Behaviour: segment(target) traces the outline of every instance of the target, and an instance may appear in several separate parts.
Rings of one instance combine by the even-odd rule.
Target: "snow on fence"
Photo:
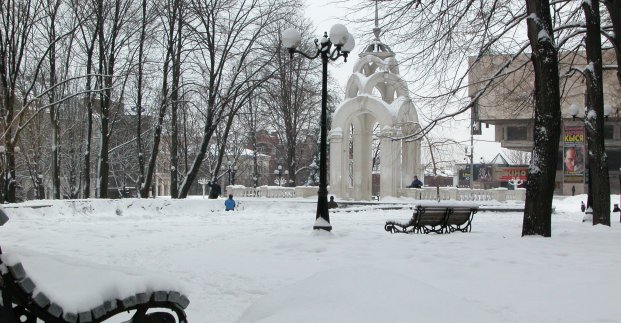
[[[505,188],[485,189],[474,189],[447,187],[440,187],[439,192],[440,200],[479,201],[488,201],[492,200],[501,201],[512,200],[525,201],[526,189],[509,190]],[[250,188],[240,185],[230,185],[226,187],[227,194],[232,194],[236,197],[257,197],[280,198],[313,197],[317,195],[318,187],[314,186],[285,187],[275,186],[263,186],[255,188]],[[405,188],[398,190],[399,196],[413,198],[419,200],[437,200],[438,192],[436,187],[424,187],[419,189],[409,188]]]

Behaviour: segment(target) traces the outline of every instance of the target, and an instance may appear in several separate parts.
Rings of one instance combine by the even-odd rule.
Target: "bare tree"
[[[175,49],[176,29],[178,25],[180,5],[181,0],[171,0],[164,3],[163,10],[166,14],[162,16],[164,23],[166,33],[164,54],[162,72],[161,86],[157,110],[157,118],[155,122],[151,152],[146,168],[144,176],[144,181],[139,183],[140,196],[144,198],[148,197],[151,186],[156,169],[158,154],[160,150],[160,144],[162,137],[162,131],[167,109],[170,103],[169,92],[170,94],[170,87],[168,80]]]
[[[519,150],[503,149],[503,152],[509,163],[510,163],[514,165],[525,165],[530,163],[531,157],[531,152],[528,152]]]
[[[85,69],[84,88],[85,95],[84,102],[85,113],[84,114],[84,134],[81,140],[83,146],[82,159],[82,169],[80,178],[81,196],[89,199],[91,191],[91,160],[92,148],[93,126],[93,109],[95,98],[93,81],[94,59],[94,54],[96,46],[99,26],[102,22],[98,18],[90,19],[92,16],[101,17],[96,15],[96,4],[91,2],[85,3],[78,0],[74,0],[71,4],[74,15],[85,23],[80,24],[80,45],[83,49],[85,57],[84,68]]]
[[[459,143],[452,139],[432,137],[430,133],[425,136],[426,147],[425,147],[428,153],[428,162],[424,168],[426,169],[431,168],[436,188],[436,196],[438,201],[440,201],[440,187],[438,178],[441,171],[455,164],[455,160],[451,157],[455,155],[455,148],[459,147]]]
[[[554,38],[549,1],[527,0],[526,3],[528,18],[527,22],[529,38],[532,50],[531,58],[535,73],[535,124],[534,147],[528,175],[527,188],[528,186],[523,222],[522,235],[540,235],[546,237],[551,237],[551,214],[553,193],[560,133],[560,95],[558,65],[558,53]]]
[[[621,66],[621,0],[603,0],[608,12],[612,26],[612,33],[604,29],[603,33],[613,46],[616,54],[617,66],[617,79],[621,85],[621,69],[618,67]],[[590,6],[594,6],[593,4]]]
[[[205,114],[202,141],[192,164],[180,188],[179,197],[183,198],[187,196],[188,192],[198,173],[211,139],[219,124],[225,121],[226,116],[239,110],[239,105],[234,104],[236,96],[246,87],[244,83],[251,82],[257,76],[256,72],[249,72],[243,71],[242,67],[252,69],[264,65],[259,61],[250,61],[259,59],[268,60],[274,54],[271,49],[262,48],[259,41],[269,31],[268,27],[283,16],[284,11],[295,7],[280,0],[264,1],[253,0],[227,1],[222,0],[212,1],[194,0],[192,4],[192,11],[197,20],[194,32],[196,37],[197,57],[198,64],[204,77]],[[218,173],[221,163],[221,155],[213,173]]]
[[[281,45],[280,39],[276,39],[275,44],[277,53],[272,66],[275,71],[274,75],[266,85],[264,101],[273,124],[277,126],[279,141],[283,147],[281,157],[293,183],[297,183],[296,175],[299,167],[310,165],[313,155],[308,153],[305,143],[309,135],[313,135],[317,122],[316,116],[319,111],[321,97],[320,90],[320,75],[317,71],[318,63],[298,55],[290,59],[289,54]],[[304,45],[312,44],[310,36],[312,26],[307,22],[302,22],[299,27],[304,38]],[[280,36],[280,30],[273,33]]]
[[[586,117],[585,124],[587,133],[590,182],[590,188],[589,192],[593,200],[593,225],[600,224],[610,226],[610,188],[607,159],[604,144],[604,108],[602,60],[602,53],[601,48],[599,0],[582,1],[582,8],[585,14],[586,28],[586,42],[587,66],[584,70],[586,82]]]

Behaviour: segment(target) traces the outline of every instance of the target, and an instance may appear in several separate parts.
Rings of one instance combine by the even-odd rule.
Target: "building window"
[[[614,139],[614,126],[612,125],[605,125],[604,128],[604,139]]]
[[[506,128],[506,135],[507,141],[527,140],[527,127],[520,127],[510,126]]]

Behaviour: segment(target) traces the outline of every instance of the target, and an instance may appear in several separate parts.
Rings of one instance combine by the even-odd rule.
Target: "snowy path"
[[[294,317],[299,322],[317,322],[321,316],[309,317],[309,313],[326,313],[321,322],[376,322],[377,317],[386,322],[410,322],[409,313],[423,322],[442,321],[478,322],[489,320],[509,322],[609,322],[618,320],[619,291],[621,287],[621,225],[614,218],[612,228],[595,227],[581,222],[581,213],[569,211],[580,203],[577,197],[559,204],[553,220],[553,238],[520,237],[522,221],[520,213],[481,212],[475,215],[472,233],[416,235],[389,234],[382,229],[386,219],[407,219],[412,215],[410,210],[373,210],[332,214],[331,221],[334,229],[331,234],[312,232],[316,204],[297,201],[241,200],[242,211],[221,212],[223,200],[130,200],[96,203],[82,212],[59,202],[50,202],[52,207],[7,209],[12,219],[0,230],[3,249],[19,246],[54,254],[62,254],[104,264],[152,269],[179,278],[187,287],[191,303],[187,311],[191,322],[237,322],[251,322],[270,317],[264,322],[283,322]],[[447,308],[459,309],[462,313],[451,313]]]

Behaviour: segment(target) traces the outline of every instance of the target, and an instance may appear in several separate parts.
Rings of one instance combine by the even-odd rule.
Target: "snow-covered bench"
[[[428,204],[421,204],[417,206],[411,219],[406,222],[402,222],[390,220],[385,223],[385,230],[392,233],[428,233],[432,232],[439,233],[448,233],[456,231],[467,232],[471,230],[471,224],[473,216],[478,210],[478,205],[462,204],[445,204],[432,203]]]
[[[171,313],[176,315],[176,322],[188,323],[184,310],[189,304],[188,298],[181,293],[176,283],[164,277],[139,271],[88,263],[65,257],[42,254],[27,250],[7,248],[4,254],[0,248],[0,323],[34,323],[38,322],[69,323],[102,322],[118,314],[125,312],[133,312],[130,322],[160,323],[175,322],[175,317]],[[9,220],[7,214],[0,207],[0,227]]]

